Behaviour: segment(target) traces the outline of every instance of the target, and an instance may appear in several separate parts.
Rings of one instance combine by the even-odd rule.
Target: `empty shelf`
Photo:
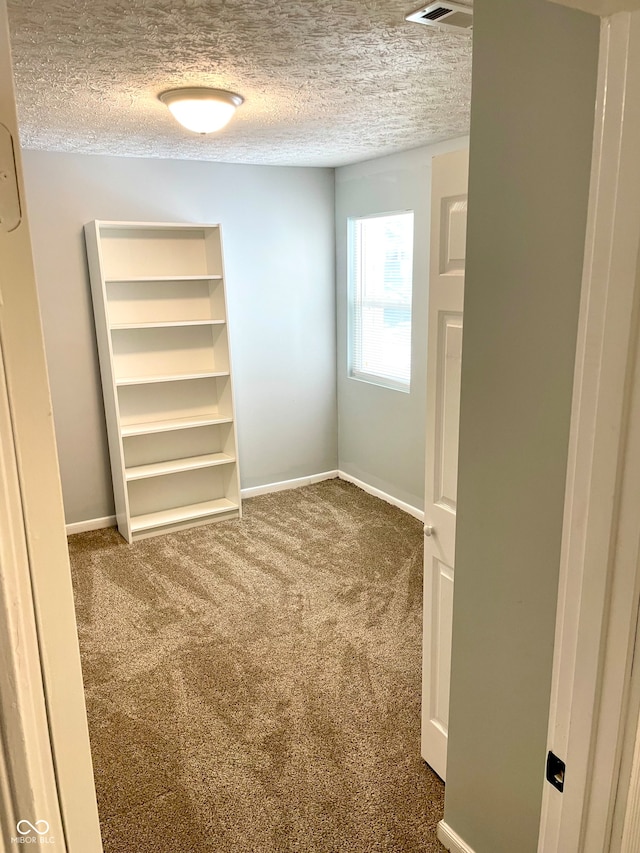
[[[116,379],[116,385],[119,387],[129,385],[134,385],[156,383],[179,381],[206,378],[213,378],[229,376],[229,370],[225,371],[211,371],[193,372],[189,373],[152,376],[126,377]]]
[[[210,413],[199,415],[150,422],[126,424],[121,426],[121,433],[122,437],[151,434],[161,432],[199,427],[233,422],[231,416]]]
[[[106,283],[126,283],[130,282],[134,283],[141,282],[172,282],[199,281],[222,280],[222,275],[201,275],[181,276],[133,276],[113,278],[109,277],[104,278]]]
[[[217,319],[201,319],[199,320],[164,321],[148,322],[118,323],[111,324],[111,330],[129,330],[142,329],[163,328],[212,325],[224,325],[226,321]]]
[[[125,469],[125,476],[127,481],[152,477],[226,464],[234,463],[236,458],[223,452],[209,454],[184,458],[156,463],[140,465]]]
[[[221,498],[204,502],[137,516],[131,518],[131,531],[134,533],[159,527],[228,512],[239,509],[239,505],[226,498]]]

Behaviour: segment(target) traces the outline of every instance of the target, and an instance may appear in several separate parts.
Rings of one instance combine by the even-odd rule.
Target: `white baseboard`
[[[331,479],[339,478],[352,484],[372,495],[379,498],[424,522],[424,512],[342,471],[334,470],[317,474],[295,479],[268,484],[261,486],[242,489],[241,493],[242,499],[270,493],[298,488]],[[108,517],[87,520],[66,525],[66,534],[70,535],[115,526],[117,522],[115,516],[106,516]]]
[[[453,830],[452,830],[444,820],[438,823],[437,830],[437,836],[440,842],[452,853],[474,853],[473,849]]]
[[[355,485],[366,492],[400,509],[424,523],[424,512],[358,479],[343,471],[338,471],[337,474],[339,478]]]
[[[313,484],[326,480],[338,478],[339,474],[338,470],[334,470],[318,474],[290,480],[278,482],[256,487],[247,488],[241,490],[241,495],[243,499],[265,494],[292,489],[294,489]]]
[[[85,521],[68,524],[66,526],[66,534],[68,535],[111,527],[117,524],[116,515],[94,519],[90,519]]]

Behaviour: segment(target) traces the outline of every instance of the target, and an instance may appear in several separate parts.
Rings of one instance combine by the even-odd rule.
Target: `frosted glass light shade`
[[[241,105],[244,99],[239,95],[224,90],[205,88],[186,88],[170,90],[160,94],[159,98],[169,109],[179,123],[189,130],[202,134],[212,133],[221,129],[229,122],[237,107]]]

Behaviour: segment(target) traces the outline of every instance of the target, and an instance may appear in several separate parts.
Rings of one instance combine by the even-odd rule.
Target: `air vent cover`
[[[471,32],[473,19],[473,11],[471,7],[449,2],[439,3],[435,2],[421,8],[406,16],[406,20],[451,31],[461,32]]]

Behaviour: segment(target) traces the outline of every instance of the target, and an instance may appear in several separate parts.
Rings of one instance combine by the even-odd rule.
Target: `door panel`
[[[434,158],[432,176],[431,223],[427,379],[427,442],[426,447],[423,666],[422,727],[422,756],[444,780],[446,772],[455,554],[455,532],[457,500],[458,448],[467,203],[468,151],[464,150]]]
[[[464,269],[466,238],[467,210],[467,198],[466,194],[458,196],[450,196],[442,199],[442,228],[439,236],[440,246],[440,256],[441,260],[440,273],[459,271]]]
[[[435,452],[434,469],[436,480],[434,484],[434,502],[440,507],[455,512],[457,497],[458,447],[462,338],[462,314],[442,313],[439,318],[438,341],[437,411],[436,422],[441,428],[437,431]]]
[[[440,727],[446,736],[447,731],[449,707],[450,663],[451,659],[449,638],[451,634],[453,605],[453,569],[435,558],[432,567],[432,611],[434,642],[440,653],[433,674],[432,689],[433,695],[431,712],[433,721]]]

